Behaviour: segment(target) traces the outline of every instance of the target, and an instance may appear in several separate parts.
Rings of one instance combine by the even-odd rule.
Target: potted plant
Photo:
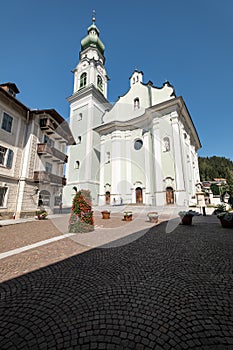
[[[132,211],[126,211],[123,213],[124,219],[122,220],[127,221],[132,221],[132,217],[133,215]]]
[[[110,219],[110,210],[103,210],[102,212],[101,210],[102,218],[103,219]]]
[[[77,190],[75,195],[73,199],[71,213],[69,221],[68,233],[85,233],[89,232],[94,231],[94,221],[92,207],[91,196],[90,191],[86,190],[81,190],[79,191]]]
[[[154,223],[158,223],[158,212],[149,212],[148,211],[147,216],[150,222]]]
[[[214,212],[212,213],[215,215],[217,215],[223,212],[226,212],[226,205],[224,204],[218,204],[215,208]]]
[[[222,227],[227,228],[233,228],[233,212],[229,212],[225,211],[223,212],[222,212],[218,214],[217,215],[217,216],[221,223]]]
[[[193,216],[196,216],[201,214],[197,212],[192,210],[187,210],[189,211],[181,211],[177,214],[181,217],[181,223],[184,225],[192,225],[192,220]]]
[[[38,220],[42,220],[46,219],[48,215],[47,211],[43,210],[39,210],[39,212],[38,210],[36,214],[38,219]]]

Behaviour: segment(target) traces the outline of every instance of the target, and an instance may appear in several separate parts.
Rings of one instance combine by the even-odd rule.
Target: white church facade
[[[196,184],[200,182],[197,151],[202,146],[188,110],[182,97],[177,97],[174,88],[169,82],[165,82],[162,87],[154,87],[151,81],[143,83],[143,72],[135,70],[130,78],[130,87],[126,94],[118,98],[115,104],[111,105],[107,99],[108,76],[105,67],[104,46],[99,37],[99,31],[93,18],[93,23],[88,29],[88,34],[81,42],[80,59],[74,71],[74,87],[73,94],[68,99],[70,106],[70,125],[76,144],[69,147],[68,152],[69,160],[66,170],[67,184],[64,189],[63,198],[64,206],[71,206],[72,199],[76,189],[90,189],[94,205],[117,204],[141,204],[157,206],[172,205],[183,206],[195,201]]]

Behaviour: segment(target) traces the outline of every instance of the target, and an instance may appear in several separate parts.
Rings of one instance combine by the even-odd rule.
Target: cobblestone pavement
[[[149,232],[131,243],[113,248],[96,248],[71,257],[62,261],[3,283],[0,286],[1,299],[0,308],[0,349],[120,349],[157,349],[233,349],[233,229],[223,229],[218,222],[212,221],[207,223],[196,217],[196,223],[192,226],[178,225],[174,231],[166,234],[166,222],[151,228]]]

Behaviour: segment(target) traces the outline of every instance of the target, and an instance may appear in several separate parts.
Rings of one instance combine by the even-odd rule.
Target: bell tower
[[[93,204],[98,204],[99,182],[100,152],[100,135],[92,129],[102,124],[102,117],[106,110],[111,108],[111,104],[107,101],[107,85],[109,79],[105,68],[104,45],[99,36],[100,32],[96,25],[95,13],[93,13],[92,20],[92,24],[88,27],[87,34],[81,41],[81,49],[79,55],[79,62],[73,71],[74,79],[73,93],[68,99],[70,106],[70,128],[74,137],[76,144],[68,147],[68,163],[66,169],[67,184],[64,189],[63,198],[64,206],[70,207],[72,203],[72,199],[75,193],[74,186],[79,190],[83,189],[91,191]]]
[[[93,13],[91,26],[88,29],[88,35],[82,39],[81,44],[81,49],[79,58],[80,60],[73,72],[74,74],[74,93],[79,90],[91,85],[95,86],[107,99],[107,85],[108,77],[104,65],[105,61],[104,52],[105,48],[102,42],[99,37],[99,31],[95,23],[95,14]]]

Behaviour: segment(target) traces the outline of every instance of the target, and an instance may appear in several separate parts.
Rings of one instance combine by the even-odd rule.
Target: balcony
[[[62,152],[53,147],[51,147],[46,143],[39,143],[41,144],[37,144],[37,153],[39,156],[44,155],[49,158],[54,158],[57,160],[62,162],[63,163],[67,163],[68,159],[68,156]]]
[[[55,133],[55,130],[57,126],[56,123],[55,123],[49,118],[48,117],[40,119],[40,126],[41,130],[45,131],[48,135],[51,134]]]
[[[43,171],[35,171],[34,174],[34,182],[46,183],[50,183],[52,185],[56,185],[65,186],[66,184],[66,178],[53,174]]]

